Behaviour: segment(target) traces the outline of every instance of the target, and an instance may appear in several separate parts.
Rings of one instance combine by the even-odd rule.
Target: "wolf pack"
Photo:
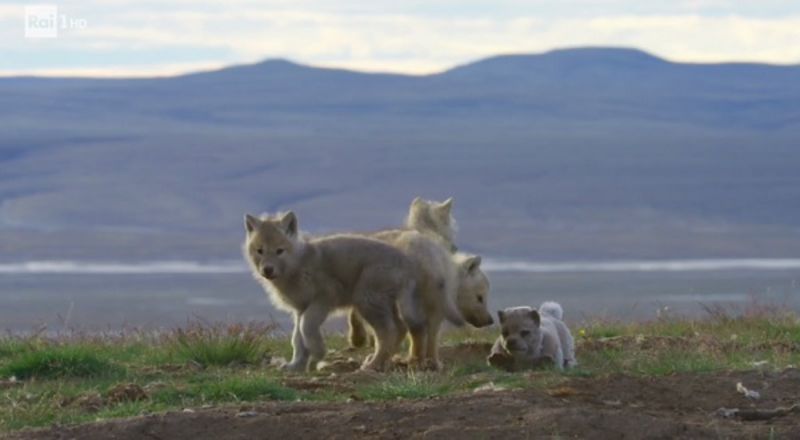
[[[291,314],[294,326],[291,336],[292,359],[282,367],[292,371],[315,371],[327,352],[321,326],[332,313],[343,312],[348,314],[348,342],[353,347],[375,346],[360,368],[367,370],[386,371],[398,362],[415,369],[441,369],[443,365],[439,355],[440,338],[445,321],[454,326],[488,327],[495,323],[488,307],[490,281],[481,268],[481,257],[460,252],[455,242],[457,226],[452,214],[453,198],[439,202],[415,198],[411,203],[405,223],[399,227],[368,233],[345,233],[311,236],[300,232],[297,216],[292,212],[258,216],[246,214],[244,220],[246,236],[242,249],[255,279],[261,284],[276,307]],[[576,366],[574,340],[563,320],[563,308],[556,302],[546,301],[537,308],[528,306],[512,307],[496,312],[501,332],[486,358],[490,365],[509,371],[516,371],[544,366],[562,369]],[[408,339],[408,353],[403,358],[399,352]]]

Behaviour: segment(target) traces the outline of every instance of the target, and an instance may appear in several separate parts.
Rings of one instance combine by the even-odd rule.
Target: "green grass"
[[[360,398],[368,400],[418,399],[444,395],[451,391],[454,386],[449,380],[444,380],[438,375],[431,373],[409,373],[389,375],[385,380],[376,383],[367,385],[359,388],[357,394]]]
[[[245,326],[209,327],[193,325],[185,330],[181,329],[177,330],[172,341],[175,353],[183,360],[189,360],[204,366],[223,366],[233,364],[256,364],[266,356],[266,348],[263,343],[263,333],[270,331],[262,327]]]
[[[777,370],[800,364],[800,324],[796,316],[782,315],[736,317],[716,315],[704,320],[663,319],[645,323],[596,322],[574,328],[580,366],[567,372],[547,371],[507,373],[488,367],[480,350],[456,362],[449,362],[441,373],[415,373],[397,372],[354,379],[340,372],[334,377],[325,372],[302,375],[284,373],[265,362],[272,356],[288,357],[292,351],[286,334],[276,335],[269,326],[228,326],[191,324],[185,329],[163,334],[129,334],[111,337],[95,336],[0,338],[0,432],[59,424],[70,424],[194,407],[264,401],[322,401],[419,399],[468,392],[491,383],[496,389],[551,388],[577,377],[601,377],[611,374],[658,376],[678,374],[699,374],[758,368]],[[497,329],[479,330],[448,331],[444,339],[444,345],[488,344],[497,337]],[[363,359],[367,351],[340,354],[347,340],[340,334],[326,336],[327,346],[336,352],[328,357]],[[146,397],[136,401],[111,399],[111,391],[122,385],[142,387]],[[18,382],[7,382],[12,375]]]
[[[39,378],[82,378],[109,374],[119,371],[119,368],[89,346],[76,345],[78,346],[56,346],[43,348],[32,351],[23,351],[11,360],[0,369],[0,377],[14,377],[18,379]]]
[[[204,400],[211,402],[240,401],[271,400],[295,400],[298,394],[295,390],[279,385],[272,379],[257,376],[253,377],[232,377],[206,384],[206,385],[196,388],[195,392],[203,396]]]
[[[634,364],[634,373],[647,376],[660,376],[681,373],[707,373],[724,369],[726,365],[713,357],[702,354],[690,353],[680,350],[669,350],[651,357],[647,357]]]
[[[22,352],[27,349],[27,344],[21,341],[14,339],[9,339],[0,339],[0,361],[4,360],[3,359]]]

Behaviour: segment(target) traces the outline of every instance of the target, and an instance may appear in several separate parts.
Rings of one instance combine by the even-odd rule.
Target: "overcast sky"
[[[488,56],[504,53],[537,53],[556,48],[580,46],[618,46],[639,48],[672,60],[704,62],[731,61],[751,61],[790,64],[800,63],[800,0],[560,0],[552,1],[493,0],[489,1],[383,0],[297,0],[275,1],[232,0],[65,0],[49,3],[57,6],[62,23],[73,28],[60,28],[58,38],[42,39],[25,38],[25,6],[48,1],[21,2],[0,0],[0,75],[30,74],[127,76],[164,75],[279,57],[309,64],[375,71],[429,73]]]

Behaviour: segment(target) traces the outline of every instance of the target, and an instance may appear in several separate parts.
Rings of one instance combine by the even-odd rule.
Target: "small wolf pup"
[[[487,360],[489,365],[511,371],[529,369],[545,365],[553,365],[560,370],[577,366],[574,349],[574,340],[568,328],[563,321],[563,310],[559,303],[547,301],[542,304],[538,310],[527,306],[508,308],[498,312],[502,333],[495,343]]]
[[[442,202],[426,200],[416,196],[410,204],[408,214],[404,226],[400,228],[389,229],[367,234],[365,235],[391,244],[400,240],[402,235],[409,231],[416,231],[437,242],[452,252],[457,250],[454,241],[457,229],[457,225],[451,213],[454,201],[452,197]],[[370,337],[357,313],[351,311],[348,315],[348,325],[349,329],[348,336],[349,345],[354,348],[364,346],[371,342]]]
[[[364,369],[383,370],[396,352],[406,333],[406,328],[397,328],[400,321],[411,329],[421,325],[422,319],[415,284],[417,277],[414,264],[398,249],[379,241],[361,236],[337,235],[311,239],[299,236],[297,218],[293,212],[259,218],[248,214],[245,218],[246,237],[243,250],[254,276],[265,288],[276,306],[293,314],[294,326],[292,338],[293,356],[285,368],[297,371],[314,370],[326,352],[320,328],[327,317],[337,309],[355,309],[372,329],[377,339],[374,353],[365,360]]]

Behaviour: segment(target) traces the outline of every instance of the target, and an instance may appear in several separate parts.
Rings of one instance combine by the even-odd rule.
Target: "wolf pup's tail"
[[[563,311],[562,307],[559,303],[552,301],[545,301],[540,305],[539,310],[540,315],[544,316],[548,316],[555,319],[559,320],[563,320]]]

